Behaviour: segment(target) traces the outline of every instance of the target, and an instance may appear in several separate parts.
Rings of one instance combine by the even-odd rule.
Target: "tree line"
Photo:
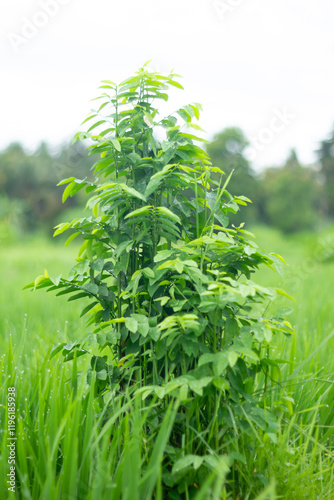
[[[310,230],[321,222],[334,218],[334,128],[327,138],[321,141],[316,152],[317,160],[313,165],[305,166],[300,163],[296,151],[292,150],[283,165],[266,168],[259,173],[254,170],[246,154],[249,143],[243,131],[236,127],[226,128],[215,136],[206,146],[214,166],[221,168],[227,176],[233,170],[228,189],[232,195],[246,195],[252,202],[247,208],[230,217],[230,222],[235,225],[246,222],[248,226],[259,223],[269,225],[286,233]],[[70,176],[93,179],[91,168],[96,159],[88,154],[82,143],[61,146],[55,153],[43,142],[34,153],[28,152],[18,143],[13,143],[0,153],[0,229],[9,228],[13,231],[29,232],[39,230],[50,232],[52,227],[65,217],[64,211],[70,211],[69,218],[85,203],[85,195],[68,199],[64,205],[61,198],[62,188],[56,186],[62,179]]]
[[[285,233],[297,232],[312,229],[321,222],[334,218],[334,128],[328,138],[321,141],[316,152],[317,160],[313,165],[303,166],[299,160],[296,151],[292,150],[283,165],[266,168],[259,173],[255,172],[245,153],[246,149],[249,144],[242,130],[238,128],[227,128],[215,136],[207,146],[207,150],[214,164],[220,167],[227,174],[234,170],[228,188],[233,195],[244,194],[253,202],[246,210],[242,210],[230,219],[232,223],[238,224],[244,221],[249,224],[262,223],[278,229]]]
[[[34,153],[26,152],[20,143],[12,143],[4,151],[0,152],[0,227],[2,231],[7,230],[22,232],[43,231],[52,234],[52,227],[64,218],[64,211],[74,211],[84,203],[84,195],[76,199],[69,198],[63,205],[62,200],[62,188],[56,185],[64,178],[74,176],[79,178],[92,177],[91,168],[94,162],[93,158],[88,156],[87,152],[82,144],[64,145],[59,148],[56,153],[52,152],[46,144],[42,143]]]

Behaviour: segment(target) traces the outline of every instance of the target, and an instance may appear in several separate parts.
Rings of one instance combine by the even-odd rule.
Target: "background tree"
[[[295,150],[292,150],[284,166],[280,167],[266,169],[262,178],[263,205],[265,221],[268,224],[279,229],[284,232],[288,233],[310,229],[314,226],[319,216],[319,203],[320,187],[316,179],[316,173],[311,167],[304,167],[300,164]]]
[[[34,153],[27,153],[19,143],[13,143],[0,154],[0,217],[3,224],[11,225],[14,219],[17,227],[26,231],[46,229],[50,232],[50,227],[55,225],[61,213],[70,208],[74,208],[83,204],[83,198],[69,199],[65,205],[62,204],[61,195],[61,189],[57,187],[57,183],[66,175],[74,175],[79,174],[84,177],[92,175],[90,171],[92,161],[82,145],[78,143],[72,146],[62,145],[56,154],[51,154],[46,144],[42,143]],[[13,217],[9,217],[12,212]]]
[[[259,217],[259,205],[257,202],[259,198],[259,183],[249,162],[245,157],[244,152],[249,143],[242,130],[236,127],[225,128],[222,132],[215,135],[211,143],[208,144],[206,149],[214,165],[222,169],[225,173],[228,176],[233,169],[234,171],[228,186],[229,192],[233,195],[237,196],[242,194],[250,199],[253,204],[248,206],[247,210],[242,210],[234,215],[230,214],[230,219],[232,223],[237,224],[244,222],[253,222]]]
[[[334,217],[334,126],[333,129],[328,140],[323,140],[320,144],[320,148],[316,151],[320,164],[320,171],[323,178],[323,208],[326,215],[330,217]]]

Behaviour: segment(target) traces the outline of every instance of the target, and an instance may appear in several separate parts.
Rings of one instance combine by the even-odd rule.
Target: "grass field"
[[[137,401],[132,402],[123,395],[117,397],[111,394],[109,404],[111,412],[107,420],[94,402],[93,393],[80,373],[86,369],[88,361],[83,356],[74,362],[63,364],[61,354],[49,361],[49,354],[53,344],[79,339],[89,331],[82,320],[78,320],[82,305],[42,292],[22,291],[22,287],[46,270],[54,276],[72,268],[76,253],[76,247],[66,249],[52,241],[34,238],[12,243],[9,247],[2,245],[0,263],[2,282],[0,293],[0,362],[2,370],[0,466],[1,482],[0,498],[51,499],[126,499],[131,500],[162,499],[161,462],[173,420],[174,408],[169,409],[161,427],[153,436],[146,433],[145,419],[151,408],[139,407]],[[255,431],[249,442],[237,443],[245,451],[247,459],[239,468],[243,483],[237,490],[226,485],[226,467],[222,461],[208,477],[204,487],[196,493],[196,498],[215,499],[226,498],[267,500],[334,499],[333,461],[334,457],[334,306],[334,233],[324,232],[316,236],[309,234],[287,237],[267,228],[254,228],[259,247],[281,254],[289,264],[284,270],[284,276],[268,271],[259,271],[257,278],[262,284],[280,286],[296,298],[296,303],[283,298],[268,307],[284,312],[295,327],[293,340],[276,342],[281,358],[290,362],[282,365],[282,378],[270,395],[270,405],[281,408],[281,423],[276,444],[267,441]],[[16,467],[17,481],[16,494],[8,492],[7,475],[9,471],[6,408],[7,387],[16,387]],[[98,349],[92,341],[91,350]],[[126,418],[118,419],[125,412]]]

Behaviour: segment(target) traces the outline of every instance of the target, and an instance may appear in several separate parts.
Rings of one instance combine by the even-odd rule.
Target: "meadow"
[[[64,297],[55,298],[51,293],[22,291],[23,286],[46,270],[54,276],[72,267],[78,248],[74,245],[64,249],[61,243],[41,237],[30,237],[4,245],[1,241],[0,264],[2,283],[0,298],[1,430],[0,453],[1,498],[34,499],[107,499],[142,500],[165,498],[162,483],[162,463],[176,409],[171,404],[160,427],[155,433],[148,432],[145,422],[155,404],[130,400],[126,394],[106,396],[104,402],[109,413],[102,412],[94,399],[92,386],[87,385],[84,373],[90,361],[83,356],[65,364],[61,353],[49,359],[52,346],[64,342],[74,342],[90,332],[83,319],[78,320],[82,306],[77,302],[67,302]],[[279,339],[275,346],[282,360],[282,373],[268,396],[272,407],[279,409],[280,423],[276,443],[269,441],[253,427],[253,436],[236,436],[236,450],[242,450],[237,481],[228,473],[228,466],[221,457],[208,475],[203,486],[190,496],[184,491],[182,498],[211,499],[250,499],[265,500],[334,499],[333,457],[334,404],[334,310],[332,302],[334,294],[334,231],[328,230],[317,233],[283,236],[267,227],[253,228],[259,247],[281,254],[287,262],[283,277],[272,271],[258,271],[257,280],[267,286],[280,286],[295,298],[295,303],[283,297],[268,307],[285,313],[296,330],[292,340]],[[16,388],[16,492],[11,494],[6,483],[9,470],[7,441],[8,435],[6,411],[7,387]],[[89,348],[97,353],[99,348],[92,336]]]

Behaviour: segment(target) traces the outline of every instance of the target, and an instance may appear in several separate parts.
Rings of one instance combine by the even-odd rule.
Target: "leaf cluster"
[[[263,288],[251,279],[258,266],[264,265],[280,271],[283,259],[275,254],[267,254],[258,248],[242,225],[229,227],[229,215],[250,201],[242,196],[232,197],[227,190],[229,180],[220,169],[212,165],[207,154],[199,145],[203,140],[192,131],[201,130],[197,122],[201,108],[198,103],[189,104],[162,118],[154,102],[167,99],[170,86],[182,88],[174,73],[167,76],[148,72],[145,67],[119,85],[104,80],[98,106],[85,121],[89,126],[88,131],[76,133],[75,140],[90,140],[88,150],[98,158],[93,167],[95,182],[70,177],[61,182],[65,187],[63,201],[84,189],[90,196],[86,206],[89,215],[58,225],[54,234],[69,233],[67,244],[79,236],[82,240],[77,262],[68,277],[51,278],[46,272],[27,287],[56,291],[58,295],[69,295],[69,300],[87,299],[82,315],[87,315],[102,355],[92,357],[90,377],[96,371],[96,395],[100,397],[110,390],[134,390],[144,398],[159,398],[163,407],[174,397],[181,402],[170,442],[175,473],[164,480],[172,488],[178,483],[179,491],[194,483],[200,470],[215,459],[205,455],[208,445],[218,450],[232,433],[249,432],[252,423],[274,440],[277,427],[273,413],[265,409],[260,399],[268,386],[268,378],[277,379],[280,375],[279,360],[270,359],[267,355],[277,333],[292,335],[291,325],[283,319],[263,317],[265,306],[285,291]],[[86,338],[74,344],[56,347],[55,354],[62,350],[66,361],[85,352]],[[182,436],[188,436],[185,445]]]

